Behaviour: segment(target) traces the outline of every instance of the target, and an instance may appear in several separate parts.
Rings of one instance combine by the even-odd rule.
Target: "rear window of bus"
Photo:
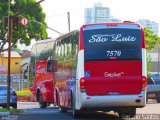
[[[133,49],[137,48],[137,49],[141,47],[142,40],[141,31],[140,29],[136,29],[118,28],[111,28],[107,29],[100,29],[88,30],[84,30],[84,40],[85,48],[88,49]]]

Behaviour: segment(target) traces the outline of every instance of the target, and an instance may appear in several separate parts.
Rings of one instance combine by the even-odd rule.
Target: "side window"
[[[74,39],[72,35],[71,37],[71,47],[72,47],[71,51],[72,59],[74,59],[75,53],[75,48]]]
[[[77,57],[78,51],[78,36],[76,32],[71,38],[72,40],[72,59],[75,59]]]
[[[78,44],[79,40],[78,42],[79,38],[79,33],[75,33],[74,37],[75,39],[76,52],[76,58],[78,55]]]
[[[57,54],[56,52],[57,56],[57,60],[60,61],[60,53],[61,55],[60,51],[61,53],[60,41],[57,42],[57,48],[56,46]]]
[[[71,42],[70,37],[67,37],[65,40],[65,56],[66,60],[72,59],[70,58],[71,54]]]
[[[53,59],[57,59],[58,55],[57,57],[57,50],[58,46],[57,48],[57,43],[56,41],[53,47]]]
[[[60,50],[60,61],[63,61],[65,56],[64,57],[65,53],[64,55],[65,51],[65,50],[64,46],[65,48],[64,40],[61,40],[60,43],[59,50],[60,48],[59,52]]]
[[[66,60],[67,57],[67,43],[65,38],[64,43],[64,54]]]

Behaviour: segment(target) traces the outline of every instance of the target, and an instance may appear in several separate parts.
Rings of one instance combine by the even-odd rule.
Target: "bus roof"
[[[57,39],[62,39],[69,36],[73,34],[77,34],[75,33],[79,32],[79,30],[76,30],[72,31],[68,33],[60,35]]]
[[[112,27],[116,26],[114,27],[121,25],[132,25],[133,27],[133,25],[137,27],[143,27],[138,23],[127,21],[123,21],[125,22],[116,22],[118,23],[114,22],[110,22],[106,23],[108,22],[104,23],[100,23],[86,24],[81,27],[83,28],[90,27],[91,26],[102,25],[111,26],[109,27],[114,26]]]
[[[56,40],[54,39],[46,39],[44,40],[40,40],[35,43],[36,44],[38,44],[46,42],[51,42]]]

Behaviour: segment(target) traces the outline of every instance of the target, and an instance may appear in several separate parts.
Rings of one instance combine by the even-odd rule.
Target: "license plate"
[[[148,97],[155,97],[155,94],[149,94]]]

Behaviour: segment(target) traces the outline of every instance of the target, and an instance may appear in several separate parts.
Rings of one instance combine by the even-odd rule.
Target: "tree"
[[[24,43],[26,46],[30,45],[32,39],[38,40],[47,38],[48,35],[45,27],[33,22],[31,22],[25,27],[19,24],[19,31],[17,32],[13,32],[12,39],[12,46],[16,46],[17,42],[22,43],[20,44]],[[33,7],[21,14],[19,16],[20,19],[24,17],[28,18],[30,20],[35,20],[41,23],[46,25],[45,19],[46,17],[45,13],[42,10],[42,9],[41,5],[37,5]],[[4,46],[7,42],[7,33],[5,32],[3,32],[3,23],[2,21],[3,17],[8,15],[8,0],[2,0],[0,3],[0,21],[1,19],[0,26],[0,53],[5,50],[4,47]],[[10,15],[14,16],[17,13],[23,9],[33,5],[36,3],[36,0],[11,0],[11,6]]]
[[[156,45],[158,45],[159,39],[158,35],[156,35],[153,31],[148,28],[144,28],[145,33],[146,47],[147,50],[151,50],[155,48]]]
[[[145,34],[146,46],[147,52],[149,52],[148,51],[153,49],[157,46],[159,46],[159,42],[160,38],[159,39],[158,35],[156,35],[153,31],[148,28],[144,28]],[[151,66],[151,58],[148,53],[147,53],[147,76],[150,76],[149,73]]]

